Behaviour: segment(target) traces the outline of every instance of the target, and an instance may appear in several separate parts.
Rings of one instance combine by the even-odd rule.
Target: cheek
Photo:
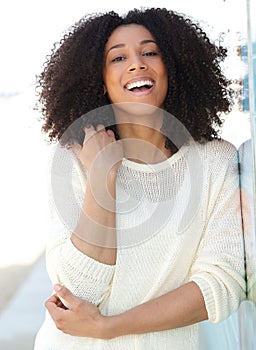
[[[166,71],[163,71],[162,77],[161,80],[161,85],[163,91],[164,89],[167,93],[168,87],[168,77]]]
[[[116,76],[118,76],[114,73],[116,72],[110,71],[112,70],[107,70],[107,72],[104,72],[103,77],[105,86],[107,90],[108,91],[112,90],[116,85]]]
[[[161,76],[161,80],[164,82],[168,82],[168,72],[166,67],[164,63],[162,61],[160,64],[159,62],[158,69],[158,74],[160,78]]]
[[[111,103],[114,103],[118,101],[118,96],[119,98],[120,93],[117,92],[115,86],[111,85],[113,84],[108,84],[107,83],[106,88],[107,95]]]
[[[115,102],[117,101],[119,96],[120,96],[120,89],[121,85],[120,81],[120,77],[119,73],[115,70],[109,70],[106,72],[104,72],[103,76],[105,88],[106,88],[106,91],[111,102]]]

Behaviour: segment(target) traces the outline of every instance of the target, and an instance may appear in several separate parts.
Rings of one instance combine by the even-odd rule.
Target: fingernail
[[[90,124],[88,124],[84,127],[87,128],[91,128],[93,126]]]
[[[55,284],[57,285],[54,285],[54,290],[56,291],[60,291],[62,288],[63,287],[59,284]]]

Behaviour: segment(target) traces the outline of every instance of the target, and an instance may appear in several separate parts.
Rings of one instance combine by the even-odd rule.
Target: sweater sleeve
[[[237,151],[231,144],[224,143],[225,151],[221,150],[216,154],[218,158],[218,162],[213,165],[214,168],[211,174],[209,183],[208,206],[204,235],[199,245],[196,256],[192,265],[191,270],[190,280],[195,282],[200,288],[204,298],[209,320],[214,323],[218,322],[228,317],[232,312],[236,311],[240,303],[245,297],[245,279],[244,248],[241,215]]]
[[[86,181],[86,172],[81,166],[72,152],[58,145],[54,150],[51,160],[50,189],[49,193],[50,201],[50,221],[49,234],[46,247],[46,264],[48,273],[52,283],[62,283],[75,295],[97,305],[99,305],[108,298],[115,269],[115,265],[106,265],[87,256],[76,248],[71,241],[71,235],[75,228],[81,211],[85,191]]]

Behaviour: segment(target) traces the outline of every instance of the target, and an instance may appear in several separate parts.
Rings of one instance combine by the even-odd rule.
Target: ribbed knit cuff
[[[213,279],[211,277],[209,282],[209,275],[206,273],[201,273],[199,277],[199,275],[195,275],[189,280],[196,283],[200,289],[202,293],[204,300],[206,308],[208,314],[208,318],[210,322],[215,323],[219,321],[220,315],[217,315],[217,308],[216,304],[218,299],[216,294],[219,289],[218,283]]]
[[[60,257],[60,263],[71,275],[73,270],[76,274],[80,274],[94,280],[99,282],[108,284],[112,278],[115,270],[115,265],[107,265],[87,256],[76,248],[71,241],[71,239],[67,239],[66,243],[64,245],[61,250]]]

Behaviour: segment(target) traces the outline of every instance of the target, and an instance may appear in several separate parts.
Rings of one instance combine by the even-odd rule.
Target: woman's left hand
[[[109,316],[102,316],[96,306],[73,295],[67,288],[58,285],[54,287],[57,293],[46,302],[46,306],[58,329],[71,335],[102,339],[111,339],[121,336],[131,334],[141,334],[178,328],[188,326],[208,319],[208,315],[203,296],[200,288],[195,282],[191,281],[167,293],[136,306],[120,314]],[[64,300],[70,307],[66,308],[60,300]]]
[[[73,295],[65,286],[56,285],[54,287],[56,294],[52,295],[46,302],[45,305],[48,311],[56,325],[57,328],[63,332],[75,336],[84,336],[94,338],[108,339],[104,331],[105,317],[101,315],[99,309],[95,305]],[[69,306],[69,308],[65,307],[61,300],[64,300]]]

